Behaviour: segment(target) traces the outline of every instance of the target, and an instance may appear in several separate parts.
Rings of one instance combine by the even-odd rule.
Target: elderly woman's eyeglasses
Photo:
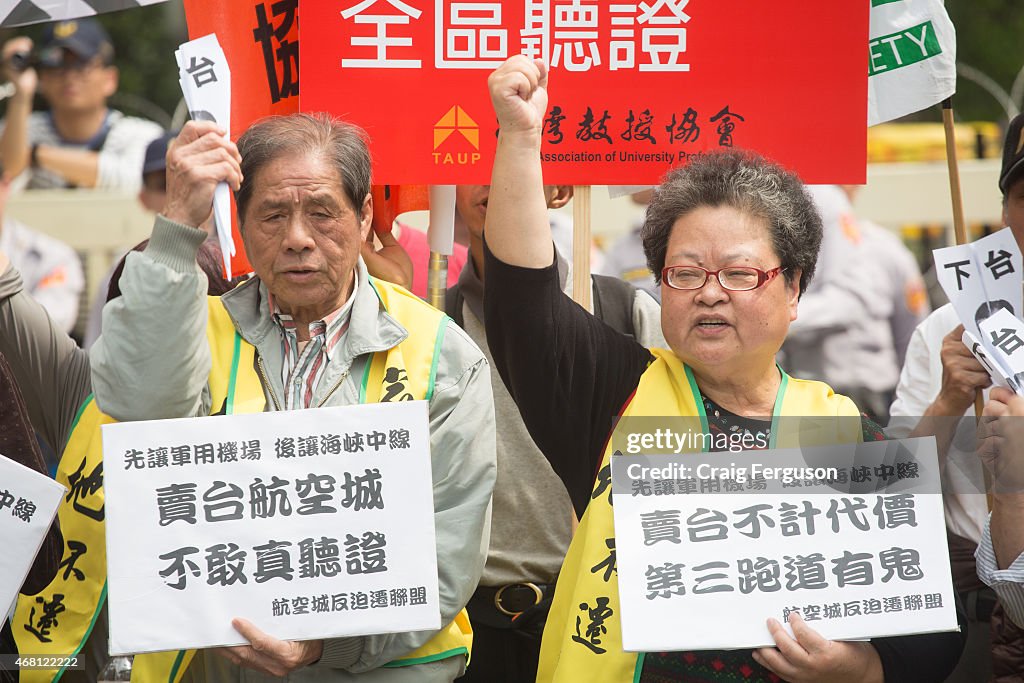
[[[662,282],[671,288],[681,290],[694,290],[701,289],[706,283],[710,276],[715,276],[723,289],[731,291],[747,291],[759,288],[786,270],[780,266],[767,271],[751,267],[729,267],[714,271],[695,266],[666,266],[662,272]]]

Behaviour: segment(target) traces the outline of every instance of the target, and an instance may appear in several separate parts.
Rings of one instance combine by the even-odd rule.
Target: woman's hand
[[[413,278],[413,265],[408,254],[391,232],[381,233],[375,233],[381,244],[381,249],[375,249],[373,239],[375,232],[371,230],[367,240],[361,246],[361,255],[370,274],[377,278],[397,284],[411,290]]]
[[[753,652],[754,660],[790,683],[883,683],[884,679],[881,661],[874,647],[868,642],[831,641],[824,638],[806,624],[796,612],[790,614],[788,619],[796,639],[789,635],[781,623],[774,619],[768,619],[768,628],[776,644],[776,648],[762,648]]]

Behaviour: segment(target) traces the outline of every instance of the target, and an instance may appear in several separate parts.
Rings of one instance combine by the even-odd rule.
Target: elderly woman
[[[781,168],[747,153],[712,154],[670,174],[650,205],[642,235],[649,266],[662,282],[662,328],[671,350],[650,351],[601,324],[560,293],[544,205],[539,151],[547,98],[545,65],[515,56],[493,73],[488,84],[500,126],[486,225],[488,283],[485,306],[487,332],[496,365],[521,410],[530,432],[566,485],[581,521],[560,576],[542,646],[538,681],[778,681],[941,681],[955,665],[963,645],[960,633],[843,642],[827,641],[798,618],[790,618],[795,640],[773,619],[768,627],[778,647],[724,652],[633,653],[622,650],[616,581],[598,568],[615,544],[607,482],[609,431],[616,415],[704,416],[710,429],[767,435],[773,415],[859,416],[855,405],[823,384],[787,378],[774,359],[797,312],[798,299],[814,272],[822,225],[798,179]],[[581,608],[596,595],[608,596],[600,653],[579,643]]]

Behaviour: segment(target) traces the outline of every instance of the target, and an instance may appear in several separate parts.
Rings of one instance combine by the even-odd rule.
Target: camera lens
[[[27,52],[14,52],[8,59],[8,63],[9,67],[12,71],[19,72],[25,71],[31,64],[31,55]]]

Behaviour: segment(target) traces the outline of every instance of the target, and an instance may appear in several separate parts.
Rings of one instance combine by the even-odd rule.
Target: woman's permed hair
[[[798,292],[804,293],[813,276],[822,237],[822,222],[812,201],[798,177],[777,164],[750,152],[740,151],[724,151],[693,157],[688,165],[672,170],[656,190],[647,210],[641,236],[648,265],[659,284],[672,231],[678,219],[698,208],[728,206],[768,221],[773,245],[789,282],[798,268],[801,273]]]

